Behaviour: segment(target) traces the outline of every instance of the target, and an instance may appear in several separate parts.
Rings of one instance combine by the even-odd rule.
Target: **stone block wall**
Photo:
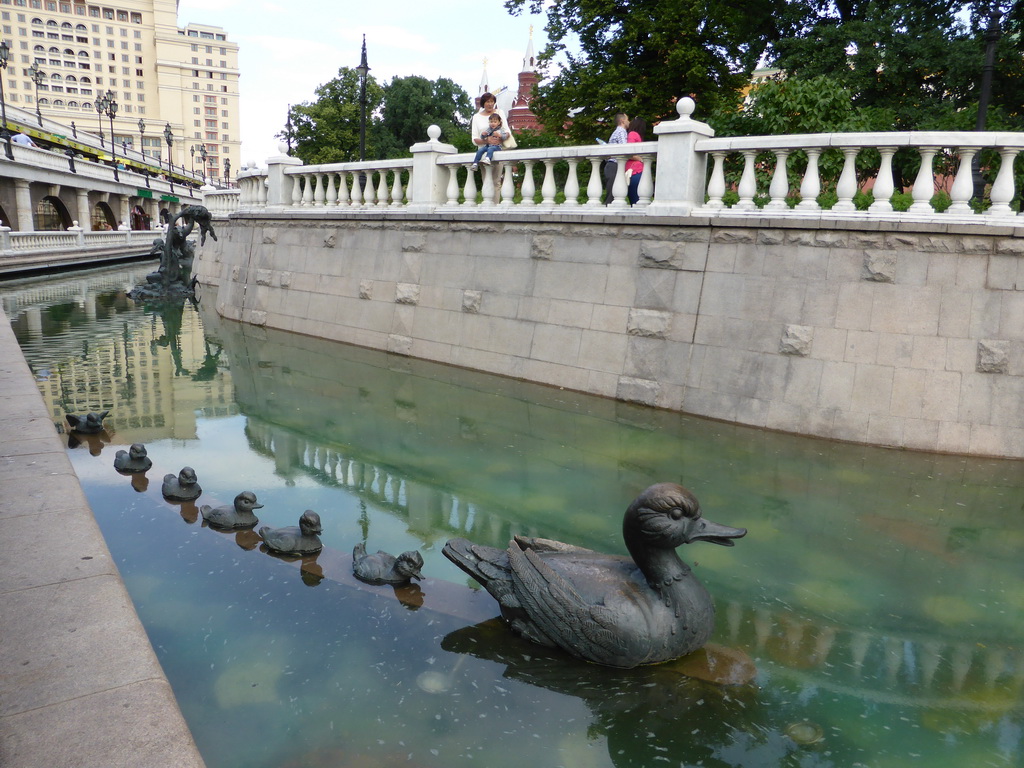
[[[208,243],[196,265],[201,282],[218,285],[217,310],[229,318],[600,395],[735,422],[810,435],[922,450],[997,456],[1024,457],[1024,269],[1020,265],[1024,241],[1012,227],[872,222],[868,232],[856,221],[741,220],[714,227],[693,218],[646,220],[640,217],[508,216],[488,219],[479,215],[348,217],[241,214],[218,226],[220,241]]]

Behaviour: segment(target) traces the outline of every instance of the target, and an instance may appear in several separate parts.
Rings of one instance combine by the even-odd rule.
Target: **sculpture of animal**
[[[311,555],[321,551],[323,545],[318,535],[322,532],[321,522],[318,514],[311,510],[306,510],[300,517],[298,526],[292,526],[275,529],[265,526],[259,529],[258,533],[270,550],[283,554],[300,555]]]
[[[677,546],[701,540],[729,546],[747,530],[725,526],[703,519],[698,501],[687,489],[669,482],[649,486],[625,511],[622,534],[631,557],[614,556],[545,539],[516,536],[506,550],[476,545],[464,539],[449,540],[443,549],[444,555],[483,585],[499,604],[502,616],[516,633],[539,644],[558,648],[587,661],[624,668],[667,661],[697,650],[707,642],[714,627],[714,606],[706,589],[676,554]]]
[[[104,429],[102,422],[105,417],[109,414],[109,409],[101,412],[90,412],[83,416],[71,414],[66,414],[66,419],[72,431],[78,432],[82,434],[96,434],[100,432]]]
[[[397,585],[409,583],[412,578],[419,580],[423,578],[421,572],[424,562],[421,554],[415,550],[404,552],[396,557],[382,551],[367,555],[365,543],[358,543],[353,550],[353,573],[358,579],[371,584],[392,584]]]
[[[258,503],[256,495],[250,491],[245,491],[238,494],[231,505],[224,505],[216,507],[206,505],[200,506],[200,513],[209,525],[222,529],[251,528],[260,522],[252,510],[264,507]]]
[[[181,469],[177,476],[171,473],[164,476],[162,487],[162,493],[165,498],[175,501],[189,501],[197,498],[202,494],[202,489],[198,484],[197,477],[194,469],[187,466]]]
[[[136,443],[131,445],[128,451],[122,450],[117,451],[114,461],[114,467],[118,472],[125,473],[139,473],[144,472],[151,468],[152,464],[152,460],[148,458],[147,451],[144,444]]]

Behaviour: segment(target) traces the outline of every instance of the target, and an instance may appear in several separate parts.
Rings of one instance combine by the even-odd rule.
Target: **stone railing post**
[[[85,243],[83,228],[79,224],[79,220],[74,220],[72,226],[68,228],[68,232],[73,233],[76,237],[76,245],[79,247],[83,247]]]
[[[0,253],[7,253],[12,250],[11,233],[11,228],[9,227],[0,225]]]
[[[407,191],[408,199],[407,210],[411,212],[432,212],[436,207],[445,205],[448,199],[447,190],[449,179],[448,168],[437,164],[440,157],[456,153],[456,147],[439,141],[441,131],[437,125],[430,125],[427,130],[428,141],[415,144],[410,148],[413,158],[413,166],[410,185]]]
[[[692,98],[684,97],[677,101],[676,107],[680,117],[674,121],[661,123],[654,128],[654,133],[658,136],[657,177],[654,199],[646,211],[648,215],[689,215],[693,210],[702,206],[704,201],[707,159],[705,154],[695,152],[695,145],[698,140],[714,136],[714,131],[709,125],[692,119],[695,103]]]
[[[292,187],[294,180],[284,173],[288,167],[295,167],[303,165],[302,160],[286,155],[286,146],[282,143],[278,146],[281,153],[268,159],[267,180],[268,187],[267,194],[267,206],[281,208],[290,207],[292,203]]]

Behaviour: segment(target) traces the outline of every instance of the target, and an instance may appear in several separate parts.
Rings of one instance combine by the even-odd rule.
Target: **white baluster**
[[[477,189],[475,176],[475,172],[469,167],[470,163],[466,164],[467,171],[466,182],[463,191],[463,195],[464,201],[462,205],[466,207],[477,207]]]
[[[302,176],[299,174],[291,174],[290,176],[292,183],[292,206],[297,207],[301,205],[302,199]]]
[[[360,173],[353,171],[352,176],[351,198],[353,207],[359,208],[363,206],[363,192],[361,182]]]
[[[934,194],[934,181],[933,160],[938,148],[934,147],[920,147],[921,165],[913,186],[912,193],[913,202],[909,209],[910,213],[935,213],[931,205],[931,200]]]
[[[734,207],[740,210],[748,210],[755,209],[754,197],[756,193],[756,182],[755,163],[757,151],[748,149],[741,152],[744,158],[744,169],[738,187],[739,201]]]
[[[950,189],[951,205],[947,211],[952,214],[969,215],[975,213],[968,203],[973,194],[973,174],[972,161],[978,150],[974,148],[960,148],[959,153],[959,165],[955,179]]]
[[[587,198],[586,207],[596,207],[601,205],[601,195],[603,191],[602,181],[600,169],[601,158],[590,158],[591,166],[591,171],[590,178],[587,185]]]
[[[379,181],[377,189],[377,207],[387,207],[389,203],[388,199],[389,189],[387,181],[387,171],[382,169],[379,173]]]
[[[806,152],[808,160],[806,171],[800,187],[801,201],[797,207],[806,210],[821,210],[816,198],[820,194],[821,188],[818,164],[821,152],[821,148],[806,148]]]
[[[786,201],[789,191],[787,160],[790,150],[786,149],[775,150],[776,163],[769,189],[769,201],[765,206],[765,210],[772,210],[779,211],[788,209]]]
[[[713,162],[713,167],[707,190],[708,200],[703,207],[707,209],[720,209],[724,207],[723,198],[726,190],[726,186],[724,174],[724,162],[727,152],[712,152]]]
[[[637,189],[638,201],[633,207],[642,208],[649,206],[653,197],[654,189],[653,163],[656,156],[652,154],[641,156],[644,163],[644,167]]]
[[[402,184],[402,169],[397,168],[393,171],[394,175],[391,193],[391,207],[400,207],[404,205],[404,192]]]
[[[536,190],[533,172],[534,160],[525,160],[524,163],[525,168],[521,191],[522,198],[521,203],[522,206],[536,206],[534,198]]]
[[[446,190],[446,198],[447,196],[446,206],[457,206],[458,202],[459,190],[457,176],[457,172],[460,166],[456,164],[451,164],[447,166],[449,174],[448,184]]]
[[[350,197],[348,183],[348,176],[347,172],[341,172],[338,176],[337,205],[340,206],[348,206],[350,203]]]
[[[890,201],[895,188],[892,169],[892,160],[897,148],[893,147],[878,147],[881,158],[878,173],[872,190],[874,199],[868,210],[877,213],[890,213],[894,210]]]
[[[544,159],[545,172],[542,184],[542,199],[541,206],[547,208],[553,208],[555,204],[555,196],[557,192],[554,171],[555,159]]]
[[[576,157],[567,159],[568,167],[568,174],[564,190],[564,194],[565,198],[564,205],[568,207],[575,207],[580,205],[578,200],[579,192],[578,167],[579,161]]]
[[[313,202],[313,197],[314,175],[306,172],[302,177],[303,179],[303,188],[301,201],[301,205],[306,206],[311,206]]]
[[[257,181],[258,198],[261,207],[265,207],[267,205],[269,194],[269,190],[268,181],[266,176],[258,176]]]
[[[376,205],[377,199],[374,181],[374,170],[365,171],[364,202],[364,207],[371,208]]]
[[[857,210],[853,199],[857,191],[856,160],[859,151],[859,147],[843,147],[842,151],[844,156],[844,165],[836,189],[838,200],[832,210],[850,212]]]
[[[514,203],[514,196],[515,192],[514,181],[514,172],[515,162],[507,162],[501,164],[502,173],[501,194],[501,206],[506,207],[511,207]]]
[[[991,207],[987,210],[988,215],[996,217],[1012,217],[1016,215],[1009,205],[1014,195],[1013,167],[1015,158],[1020,150],[1003,148],[997,150],[1001,158],[1001,164],[995,180],[990,191]]]
[[[481,207],[493,207],[495,203],[495,178],[498,171],[498,164],[492,161],[490,165],[484,164],[480,164],[481,176]]]
[[[326,185],[326,204],[331,207],[336,207],[338,202],[338,191],[335,184],[336,174],[332,172],[325,175]]]
[[[325,175],[318,173],[314,174],[314,205],[319,206],[323,206],[326,201]]]

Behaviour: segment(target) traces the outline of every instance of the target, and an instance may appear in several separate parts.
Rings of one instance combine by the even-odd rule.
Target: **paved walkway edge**
[[[6,316],[0,309],[0,564],[0,767],[15,768],[201,768],[205,766],[105,542]]]

